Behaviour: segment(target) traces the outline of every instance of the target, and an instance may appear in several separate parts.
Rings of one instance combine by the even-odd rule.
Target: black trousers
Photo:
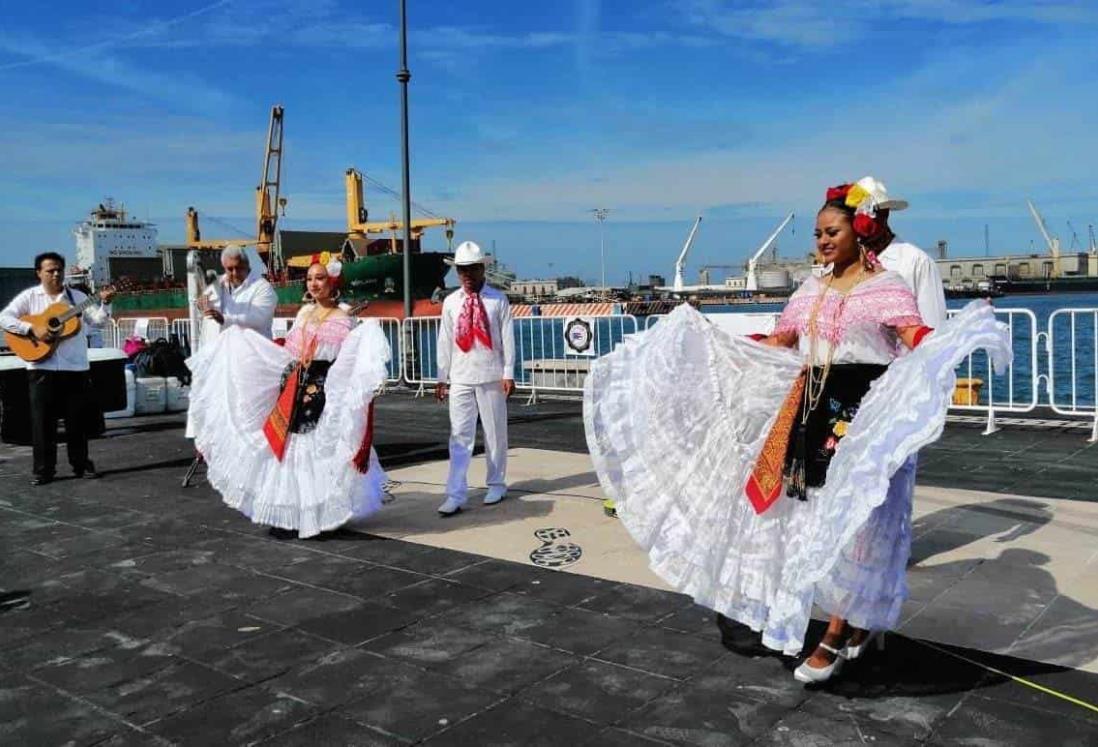
[[[88,371],[66,371],[28,370],[28,374],[34,474],[38,476],[53,476],[56,468],[57,452],[57,420],[64,417],[68,460],[74,472],[85,472],[88,460],[88,436],[86,428],[86,407],[85,400],[88,395]]]

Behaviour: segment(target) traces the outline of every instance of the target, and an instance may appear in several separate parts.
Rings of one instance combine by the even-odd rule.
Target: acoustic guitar
[[[8,347],[24,361],[34,363],[45,361],[55,352],[58,345],[64,340],[72,337],[82,331],[81,316],[84,310],[100,301],[99,293],[93,293],[80,303],[73,305],[63,302],[54,303],[41,313],[25,315],[19,319],[39,328],[44,327],[51,335],[48,340],[37,339],[11,332],[5,332],[5,340]]]

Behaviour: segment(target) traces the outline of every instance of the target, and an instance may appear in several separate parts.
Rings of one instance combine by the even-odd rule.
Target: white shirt
[[[500,291],[485,284],[479,293],[487,313],[492,346],[490,350],[477,340],[470,351],[464,352],[457,345],[455,339],[456,328],[467,294],[460,288],[446,298],[443,304],[437,347],[438,381],[446,383],[472,385],[485,384],[514,378],[515,350],[512,313],[507,297]]]
[[[31,330],[31,325],[19,319],[23,316],[42,313],[55,302],[70,305],[68,294],[64,291],[53,297],[39,284],[18,294],[0,314],[0,327],[7,331],[25,335]],[[79,333],[61,341],[53,354],[45,360],[37,363],[26,362],[26,368],[32,370],[69,371],[89,371],[87,332],[86,328]],[[100,326],[108,320],[110,313],[109,306],[99,304],[85,309],[81,320],[83,325]],[[86,294],[76,290],[70,290],[73,304],[79,304],[87,298]]]
[[[224,319],[223,327],[235,325],[250,328],[269,339],[272,337],[272,325],[277,302],[277,295],[270,283],[260,276],[249,276],[241,285],[230,289],[223,276],[214,284],[208,287],[206,292],[211,301],[211,307],[220,311]]]
[[[895,239],[885,250],[881,251],[877,256],[886,269],[895,272],[900,275],[916,297],[918,308],[926,326],[939,329],[947,318],[943,284],[937,265],[924,251],[912,244]]]

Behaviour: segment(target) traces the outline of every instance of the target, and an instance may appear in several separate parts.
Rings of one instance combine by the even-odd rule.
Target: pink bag
[[[125,339],[122,348],[126,356],[131,359],[147,347],[146,341],[140,337],[132,336]]]

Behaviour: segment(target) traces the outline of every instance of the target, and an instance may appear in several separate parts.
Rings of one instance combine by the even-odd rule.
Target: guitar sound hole
[[[51,331],[57,331],[61,329],[62,325],[57,318],[50,318],[47,323],[47,328]]]

